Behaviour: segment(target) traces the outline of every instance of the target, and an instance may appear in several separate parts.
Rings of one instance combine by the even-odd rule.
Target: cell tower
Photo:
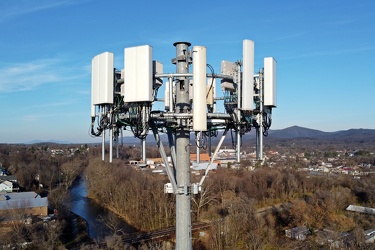
[[[145,141],[150,130],[154,137],[164,164],[170,182],[165,185],[164,192],[176,194],[176,249],[192,249],[191,218],[191,203],[190,196],[199,193],[210,168],[229,130],[236,133],[236,156],[238,164],[241,159],[241,137],[255,127],[256,132],[256,154],[258,160],[263,160],[263,135],[267,136],[271,123],[272,108],[276,108],[276,61],[271,57],[264,58],[264,68],[259,69],[258,74],[254,74],[254,41],[244,39],[242,60],[236,62],[222,61],[220,74],[216,74],[212,66],[206,62],[206,46],[192,46],[187,42],[177,42],[173,44],[176,50],[176,57],[171,60],[176,66],[176,73],[163,73],[163,63],[152,60],[152,46],[147,45],[125,48],[124,53],[124,70],[114,70],[114,53],[106,52],[95,56],[92,61],[91,135],[102,136],[102,160],[105,160],[105,134],[108,129],[110,146],[109,161],[112,162],[114,140],[118,156],[118,139],[124,129],[130,128],[136,138],[140,139],[142,146],[142,161],[146,161]],[[197,147],[197,162],[199,162],[200,143],[203,139],[208,141],[210,160],[199,183],[190,183],[190,138],[191,134],[196,135]],[[165,85],[164,102],[164,110],[152,110],[153,104],[162,99],[158,97],[158,91],[163,84]],[[171,168],[159,133],[167,133],[171,154],[172,164]],[[223,132],[213,155],[211,153],[211,138],[218,135],[218,131]],[[220,85],[224,96],[218,98],[216,79],[220,79]],[[217,112],[217,103],[221,99],[223,103],[225,112]],[[192,64],[192,72],[188,71]]]

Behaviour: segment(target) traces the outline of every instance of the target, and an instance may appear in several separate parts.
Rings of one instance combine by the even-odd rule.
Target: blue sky
[[[242,56],[242,39],[249,39],[255,41],[255,71],[262,67],[264,57],[273,56],[277,61],[277,107],[273,112],[273,124],[271,129],[280,129],[295,125],[326,131],[346,130],[352,128],[366,128],[375,129],[374,95],[375,91],[375,1],[322,0],[308,1],[293,0],[285,1],[194,1],[163,1],[37,0],[0,0],[0,105],[2,115],[0,121],[0,143],[18,143],[50,139],[73,142],[95,142],[88,134],[90,123],[91,61],[95,55],[107,51],[115,53],[115,68],[123,69],[123,51],[125,47],[148,44],[153,47],[153,59],[163,62],[165,72],[174,72],[175,68],[170,62],[176,52],[172,44],[177,41],[186,41],[207,47],[207,61],[219,73],[221,60],[238,61]]]

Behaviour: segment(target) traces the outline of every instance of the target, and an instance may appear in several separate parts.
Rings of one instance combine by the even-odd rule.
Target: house
[[[305,226],[300,226],[302,227],[296,227],[289,229],[285,230],[285,235],[290,238],[292,239],[301,240],[301,241],[305,240],[307,235],[311,234],[310,230]]]
[[[0,182],[3,181],[17,182],[17,177],[14,175],[9,175],[3,176],[5,175],[1,176],[0,174]]]
[[[217,163],[213,163],[211,164],[208,162],[199,163],[193,162],[193,165],[192,166],[194,171],[202,170],[206,170],[209,165],[209,170],[217,170]]]
[[[23,192],[19,193],[0,193],[0,213],[5,213],[11,211],[15,211],[19,213],[23,213],[26,215],[40,215],[44,216],[48,215],[48,198],[46,197],[43,198],[38,194],[34,192]]]
[[[2,181],[4,182],[0,183],[0,191],[6,191],[7,193],[11,193],[13,190],[13,183],[9,181]]]
[[[365,237],[365,242],[368,243],[374,243],[375,241],[375,229],[371,229],[364,231]]]
[[[353,205],[349,205],[346,209],[348,211],[358,212],[361,213],[370,214],[374,215],[375,213],[375,208],[365,207]]]
[[[314,232],[315,236],[315,242],[323,247],[324,245],[329,247],[329,249],[346,249],[347,242],[349,237],[350,237],[350,234],[346,232],[339,232],[333,231],[329,229],[321,229],[323,230],[318,230]]]
[[[210,157],[208,154],[209,153],[203,153],[199,154],[199,157],[200,161],[205,162],[210,161],[211,158]],[[197,154],[190,154],[190,161],[195,162],[197,161]]]

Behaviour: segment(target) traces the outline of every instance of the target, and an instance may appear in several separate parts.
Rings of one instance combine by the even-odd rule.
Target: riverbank
[[[83,245],[88,245],[93,244],[95,243],[93,239],[91,238],[89,234],[88,225],[87,221],[78,215],[70,211],[65,219],[67,223],[67,224],[63,231],[62,240],[64,244],[64,246],[68,249],[78,249]]]
[[[88,198],[94,203],[98,206],[102,207],[102,208],[111,212],[115,214],[125,222],[133,231],[128,231],[128,233],[142,232],[140,231],[143,231],[133,225],[136,223],[132,223],[132,221],[125,215],[120,214],[114,207],[106,205],[102,205],[99,200],[92,196],[88,192]]]
[[[70,190],[68,205],[70,210],[78,216],[87,221],[87,232],[90,237],[96,242],[100,242],[104,240],[106,236],[110,236],[115,234],[116,230],[120,231],[124,233],[132,233],[138,231],[133,227],[125,220],[116,213],[116,212],[100,203],[88,195],[88,189],[86,180],[83,176],[78,178]]]

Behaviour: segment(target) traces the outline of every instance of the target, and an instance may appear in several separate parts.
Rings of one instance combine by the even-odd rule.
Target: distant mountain
[[[375,129],[351,129],[342,131],[328,132],[296,126],[286,128],[277,130],[269,130],[268,138],[273,139],[320,139],[334,141],[350,142],[352,140],[359,141],[374,142],[375,144]],[[141,141],[133,136],[126,136],[119,139],[119,143],[123,142],[124,144],[131,145],[139,145]],[[63,144],[78,144],[65,141],[51,140],[46,141],[42,140],[33,140],[24,144],[40,144],[44,143]],[[246,141],[251,141],[255,139],[255,129],[252,129],[250,133],[245,134],[242,139],[244,143]],[[233,135],[233,141],[236,138],[235,133],[231,134],[229,131],[225,139],[224,144],[231,143]],[[153,135],[150,131],[146,141],[148,145],[155,145],[155,140]],[[221,137],[223,131],[219,131],[218,136],[212,138],[212,143],[213,145],[217,144]],[[166,134],[159,134],[164,145],[168,147],[168,139]],[[195,138],[191,134],[191,144],[195,145]],[[106,143],[110,143],[107,140]],[[101,144],[99,142],[95,144]]]
[[[372,138],[374,138],[375,134],[375,129],[349,129],[349,130],[333,132],[329,133],[331,137],[349,138],[353,137],[365,139]]]
[[[313,138],[322,137],[326,135],[328,133],[321,131],[297,126],[294,126],[283,129],[277,130],[270,130],[269,132],[269,136],[272,137],[283,139],[302,138]]]
[[[297,126],[294,126],[283,129],[277,130],[269,130],[268,138],[273,139],[318,139],[334,141],[337,140],[342,140],[343,142],[352,140],[359,141],[363,140],[370,141],[375,141],[375,129],[351,129],[343,131],[330,132],[326,132],[318,130]],[[132,136],[122,138],[125,144],[134,144],[136,145],[140,143],[139,139]],[[255,129],[252,129],[250,133],[245,134],[242,139],[244,143],[246,141],[251,141],[255,139]],[[231,143],[233,135],[233,140],[237,140],[234,132],[232,135],[228,132],[225,139],[224,144]],[[155,145],[155,140],[152,134],[147,135],[147,144],[151,145]],[[217,144],[221,137],[223,131],[219,131],[218,136],[212,138],[212,144]],[[167,135],[163,134],[159,134],[164,145],[168,145]],[[194,145],[195,141],[193,135],[191,135],[191,144]]]
[[[51,144],[74,144],[74,143],[67,141],[62,141],[50,139],[51,140],[35,140],[28,142],[24,143],[27,144],[44,144],[42,143]]]
[[[269,137],[284,139],[306,138],[315,139],[337,139],[348,140],[352,139],[361,140],[375,140],[375,129],[352,129],[340,131],[332,132],[325,132],[318,130],[311,129],[297,126],[294,126],[283,129],[277,130],[270,130]]]

